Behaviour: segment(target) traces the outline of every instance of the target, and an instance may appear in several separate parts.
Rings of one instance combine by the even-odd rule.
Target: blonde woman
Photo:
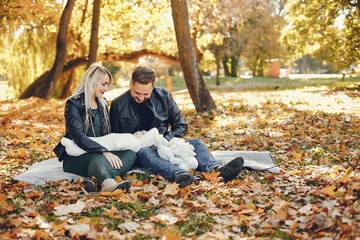
[[[116,176],[121,176],[132,168],[136,158],[136,154],[132,151],[128,150],[124,151],[110,151],[106,148],[93,140],[89,137],[98,137],[106,135],[110,133],[110,124],[108,114],[108,104],[103,95],[109,88],[113,82],[112,76],[108,70],[99,64],[92,64],[87,70],[76,89],[74,94],[66,100],[64,115],[65,115],[66,131],[65,137],[71,139],[81,148],[88,153],[75,157],[67,154],[63,145],[60,143],[53,149],[58,157],[59,161],[63,161],[63,168],[65,172],[73,173],[87,177],[96,177],[100,191],[107,192],[117,189],[129,190],[130,182],[126,180],[118,184],[115,180]],[[95,185],[91,180],[86,180],[85,183],[87,191],[95,191]]]

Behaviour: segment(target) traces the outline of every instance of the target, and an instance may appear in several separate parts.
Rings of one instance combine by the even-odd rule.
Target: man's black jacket
[[[154,116],[151,128],[156,127],[161,135],[162,133],[166,139],[169,140],[174,137],[182,138],[187,132],[187,126],[179,108],[173,99],[170,92],[163,88],[154,87],[150,98],[144,102],[151,110]],[[139,116],[138,103],[131,97],[130,90],[129,90],[112,101],[110,109],[110,120],[112,133],[133,133],[142,130],[140,127],[140,121]],[[168,129],[170,125],[171,130]]]

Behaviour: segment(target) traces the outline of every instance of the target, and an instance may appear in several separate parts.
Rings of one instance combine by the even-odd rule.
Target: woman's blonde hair
[[[91,109],[91,100],[94,95],[94,89],[97,83],[98,85],[102,78],[107,76],[109,79],[109,88],[113,83],[113,79],[111,74],[106,68],[99,64],[93,63],[86,71],[72,96],[68,97],[71,98],[81,93],[84,93],[84,99],[86,112],[85,117],[83,121],[85,133],[89,130],[90,123],[93,120],[89,117],[89,113]],[[107,112],[107,101],[102,97],[98,99],[102,107],[104,116],[108,126],[110,133],[110,123],[109,118]]]

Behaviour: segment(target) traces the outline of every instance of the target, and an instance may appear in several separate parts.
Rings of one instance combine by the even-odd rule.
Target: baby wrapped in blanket
[[[159,156],[165,160],[167,160],[187,171],[190,169],[197,169],[198,163],[195,157],[194,147],[183,139],[179,138],[174,138],[168,141],[159,133],[157,128],[153,128],[148,131],[137,132],[133,134],[125,133],[113,133],[100,137],[90,137],[92,140],[97,142],[108,149],[109,151],[124,150],[131,150],[137,153],[141,149],[147,147],[156,147]],[[61,139],[61,143],[65,148],[67,154],[71,156],[79,156],[87,152],[86,151],[77,146],[73,140],[64,137]]]

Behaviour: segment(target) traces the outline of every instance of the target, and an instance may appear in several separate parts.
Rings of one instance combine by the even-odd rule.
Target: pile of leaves
[[[249,91],[239,92],[213,91],[212,95],[218,107],[215,111],[196,113],[187,93],[175,94],[174,98],[180,107],[189,126],[188,138],[201,138],[211,150],[270,151],[281,170],[279,175],[265,171],[253,171],[243,170],[238,178],[226,184],[214,173],[200,173],[201,180],[183,189],[159,176],[144,174],[134,174],[123,176],[133,182],[129,193],[117,190],[111,193],[87,193],[81,184],[81,179],[75,182],[65,180],[40,186],[12,182],[11,178],[24,171],[33,163],[55,157],[52,150],[64,133],[64,121],[63,116],[64,100],[48,100],[32,99],[1,102],[0,113],[1,132],[0,137],[0,233],[2,239],[51,239],[55,238],[68,239],[218,239],[260,238],[289,239],[354,239],[360,235],[360,176],[359,171],[360,143],[360,99],[340,91],[306,90],[253,92]]]

